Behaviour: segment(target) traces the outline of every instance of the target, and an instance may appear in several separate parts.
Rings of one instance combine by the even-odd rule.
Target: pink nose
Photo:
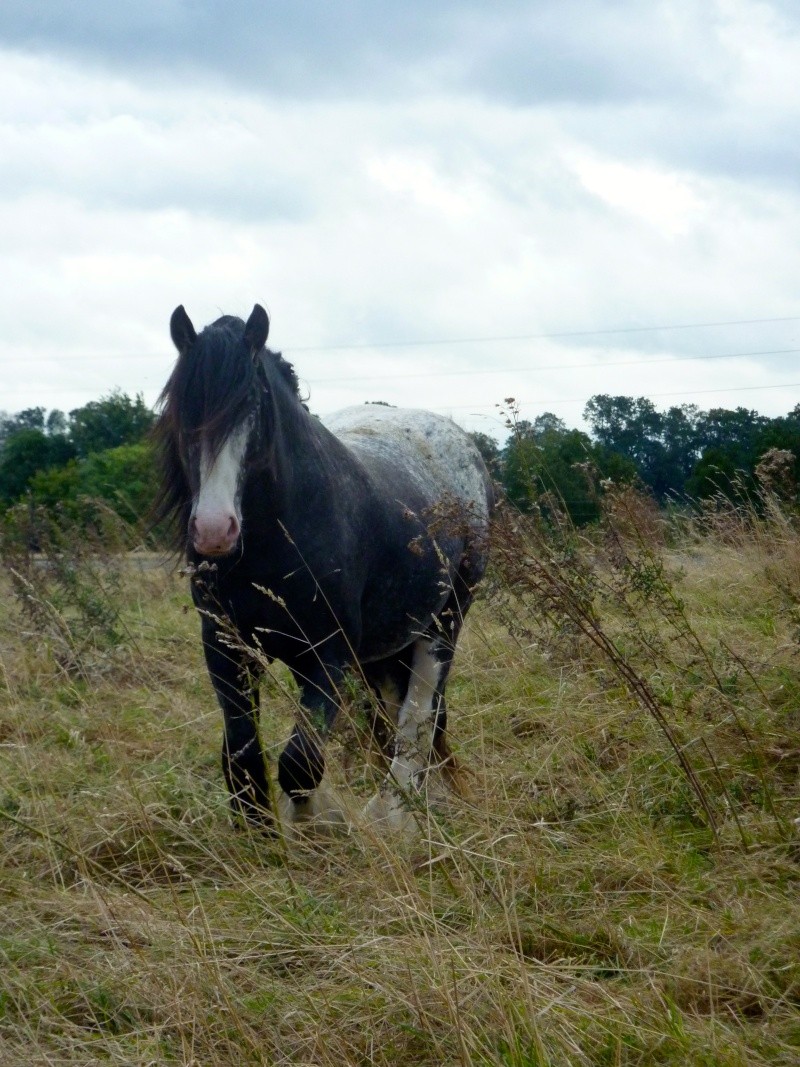
[[[190,532],[195,550],[200,554],[209,556],[226,555],[233,551],[237,544],[240,532],[240,525],[235,515],[229,515],[206,516],[195,515],[190,522]]]

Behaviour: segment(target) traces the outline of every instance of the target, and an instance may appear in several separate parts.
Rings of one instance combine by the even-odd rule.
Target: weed
[[[26,503],[11,508],[5,514],[0,535],[0,555],[14,595],[28,626],[25,636],[51,651],[59,668],[86,680],[110,666],[116,653],[124,646],[134,650],[137,642],[122,620],[122,554],[131,547],[131,530],[112,510],[97,502],[94,507],[95,523],[86,525],[44,508]]]
[[[793,1063],[797,1056],[798,959],[797,735],[800,686],[792,611],[800,593],[796,521],[785,506],[665,518],[632,491],[605,486],[599,528],[579,534],[551,501],[545,516],[500,515],[491,577],[467,621],[452,675],[450,728],[471,778],[471,793],[434,812],[421,811],[418,838],[405,843],[354,816],[350,833],[321,841],[308,836],[279,844],[231,827],[218,761],[220,724],[186,591],[167,570],[138,571],[132,557],[100,547],[42,540],[4,554],[3,592],[12,610],[0,616],[0,1062],[19,1063],[311,1064],[428,1067],[434,1064],[580,1067],[647,1064],[752,1067]],[[345,683],[349,703],[329,754],[328,773],[355,813],[376,780],[365,751],[370,697],[355,677]],[[273,754],[291,729],[298,697],[285,672],[272,664],[261,709],[265,749]],[[34,584],[35,603],[10,571],[10,564]],[[78,586],[58,577],[69,562]],[[39,661],[43,644],[53,650],[53,661]]]

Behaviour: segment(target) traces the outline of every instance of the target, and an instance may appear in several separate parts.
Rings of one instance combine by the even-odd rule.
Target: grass
[[[469,772],[470,795],[429,816],[416,840],[398,842],[361,823],[347,836],[275,842],[231,827],[219,764],[220,726],[183,580],[165,569],[130,561],[115,586],[114,643],[102,632],[75,664],[64,648],[80,617],[61,602],[56,636],[4,586],[0,638],[0,1064],[394,1065],[789,1065],[800,1056],[798,775],[800,771],[800,675],[797,646],[800,552],[795,526],[780,510],[765,518],[719,511],[678,530],[641,513],[642,501],[621,493],[610,501],[604,527],[589,540],[513,520],[499,530],[493,577],[469,618],[450,684],[451,737]],[[377,772],[357,746],[364,730],[346,720],[332,745],[331,776],[359,804],[374,786]],[[280,670],[264,699],[264,743],[274,756],[291,728],[294,695]]]

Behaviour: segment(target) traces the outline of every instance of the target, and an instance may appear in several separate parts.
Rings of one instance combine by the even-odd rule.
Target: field
[[[329,753],[330,774],[354,819],[348,833],[271,839],[231,826],[219,763],[220,719],[205,671],[184,578],[147,558],[99,558],[75,546],[68,563],[4,558],[0,627],[0,1064],[94,1064],[491,1065],[789,1065],[800,1059],[800,923],[798,809],[800,754],[800,541],[795,524],[772,500],[760,515],[725,507],[699,521],[666,523],[631,492],[611,497],[602,528],[586,538],[567,528],[544,533],[507,516],[498,531],[493,573],[468,622],[450,685],[451,737],[464,769],[465,795],[418,814],[419,831],[412,841],[380,834],[357,817],[381,770],[367,752],[358,684]],[[263,699],[263,744],[273,756],[289,732],[295,694],[280,667],[272,672]]]

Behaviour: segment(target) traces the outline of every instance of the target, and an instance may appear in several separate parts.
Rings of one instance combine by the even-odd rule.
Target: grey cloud
[[[102,82],[89,83],[72,101],[73,109],[69,122],[38,122],[16,128],[6,123],[0,130],[0,195],[6,200],[21,200],[49,193],[97,208],[156,212],[174,209],[238,221],[307,221],[319,207],[303,153],[273,158],[269,136],[259,136],[224,113],[210,117],[202,106],[210,97],[164,101],[160,125],[150,115],[128,111],[143,102],[137,96],[117,100],[118,113],[98,117],[91,112],[91,92],[102,88]],[[274,122],[266,124],[280,137],[284,131]],[[145,101],[150,109],[160,97],[156,94]]]
[[[727,23],[715,4],[643,3],[634,0],[512,0],[494,4],[477,0],[411,0],[400,6],[371,0],[282,2],[267,0],[143,0],[135,6],[85,0],[79,5],[57,0],[41,6],[25,0],[6,0],[0,7],[0,41],[21,49],[59,54],[126,76],[143,86],[188,87],[202,82],[226,95],[225,85],[279,102],[330,103],[345,99],[377,104],[441,93],[472,97],[502,106],[557,111],[560,125],[600,151],[631,159],[650,158],[702,173],[797,183],[800,172],[790,93],[780,111],[754,111],[736,97],[740,59],[724,36]],[[257,180],[228,210],[254,210],[291,217],[306,210],[301,193]],[[150,177],[145,190],[134,185],[124,195],[147,206],[171,205],[170,189]],[[218,200],[207,175],[202,186],[181,188],[173,199],[201,208]],[[791,40],[793,9],[787,0],[772,9],[775,25]],[[230,203],[226,187],[219,199]]]
[[[562,118],[562,128],[582,143],[622,160],[652,159],[676,169],[694,173],[698,177],[727,177],[733,180],[797,188],[800,183],[800,145],[796,136],[798,117],[797,106],[788,101],[785,114],[750,111],[735,104],[728,106],[698,106],[688,110],[658,104],[621,110],[611,107],[601,109],[593,115],[581,110]]]
[[[666,3],[644,6],[632,0],[510,0],[501,4],[440,0],[435,6],[418,0],[399,5],[363,0],[333,3],[328,0],[287,3],[252,0],[146,0],[136,5],[111,5],[93,0],[35,5],[26,0],[6,0],[0,11],[0,40],[21,48],[77,56],[117,69],[171,71],[177,76],[221,78],[263,93],[300,98],[343,96],[371,99],[434,91],[467,91],[520,106],[555,101],[586,103],[708,93],[707,72],[718,50],[713,31],[713,18],[700,20],[705,29],[698,42],[698,22],[688,27],[677,26]],[[698,63],[697,48],[703,48],[703,63]]]
[[[274,178],[242,168],[234,179],[229,175],[211,176],[199,169],[194,175],[171,168],[168,172],[138,170],[135,176],[128,175],[126,180],[116,181],[114,175],[85,175],[76,171],[70,173],[54,159],[49,167],[40,168],[35,171],[18,169],[12,175],[5,171],[0,182],[3,198],[7,200],[27,199],[40,193],[47,194],[57,190],[59,196],[90,204],[100,210],[127,210],[153,212],[175,210],[239,222],[279,222],[295,223],[308,221],[316,210],[311,192],[288,180]]]

